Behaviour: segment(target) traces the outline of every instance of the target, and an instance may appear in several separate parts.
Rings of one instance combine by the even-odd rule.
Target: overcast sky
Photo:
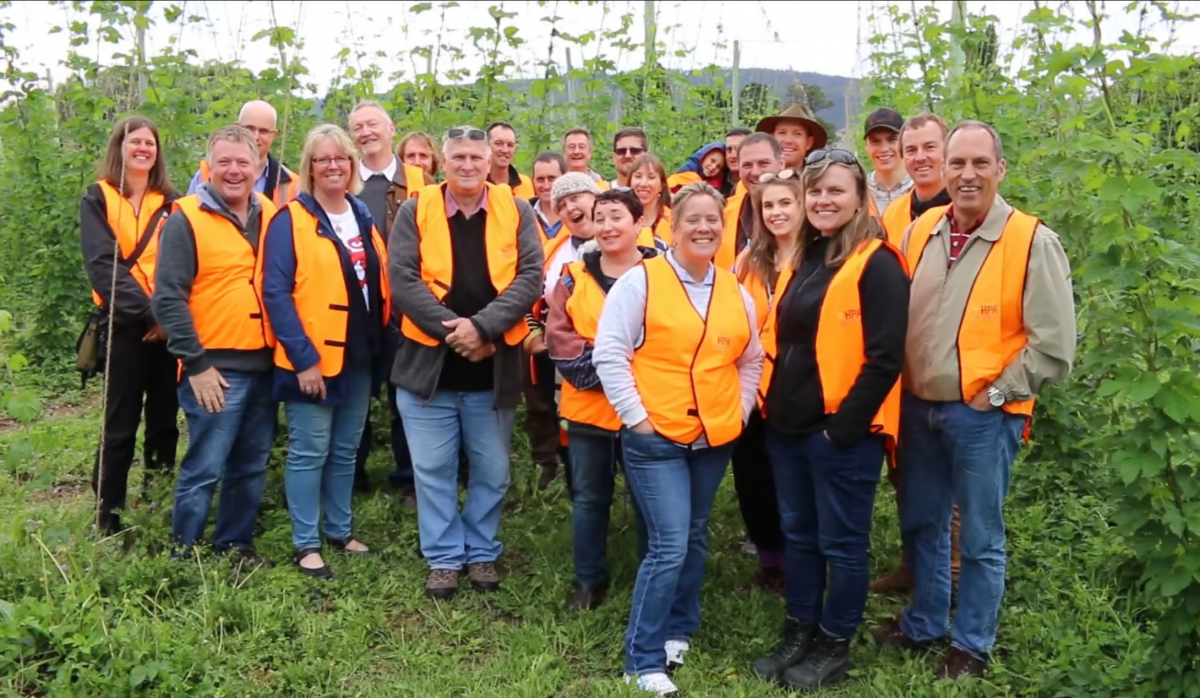
[[[252,42],[255,32],[272,27],[272,7],[279,26],[293,27],[304,43],[303,60],[311,73],[309,80],[323,92],[339,72],[337,55],[343,46],[351,47],[351,65],[358,64],[353,54],[355,45],[367,54],[361,67],[376,63],[387,73],[402,71],[402,80],[424,70],[424,62],[403,49],[435,44],[442,15],[440,8],[413,14],[414,2],[261,1],[247,2],[176,0],[188,15],[198,15],[204,21],[184,26],[167,24],[162,18],[164,3],[156,3],[151,16],[157,21],[148,33],[147,52],[153,56],[173,39],[186,48],[195,49],[201,58],[236,58],[253,71],[263,69],[275,51],[264,41]],[[870,47],[867,40],[881,26],[868,18],[887,2],[818,2],[742,0],[738,2],[657,2],[658,41],[667,45],[664,60],[670,68],[700,68],[711,63],[732,65],[734,40],[739,40],[742,67],[765,67],[861,77]],[[488,7],[496,5],[519,16],[505,22],[515,24],[526,44],[507,52],[527,75],[539,73],[538,62],[547,59],[551,24],[541,21],[557,8],[560,31],[575,34],[618,29],[623,14],[633,14],[632,40],[641,43],[644,29],[644,1],[608,0],[593,5],[517,0],[486,2],[464,2],[446,12],[442,45],[460,46],[466,55],[457,66],[475,72],[485,59],[465,35],[468,27],[489,25]],[[20,49],[22,64],[44,75],[48,68],[57,82],[66,74],[60,63],[68,51],[68,33],[50,34],[51,27],[82,18],[68,7],[30,1],[10,4],[0,15],[17,26],[8,40]],[[1008,44],[1021,17],[1033,9],[1033,1],[967,2],[969,12],[997,14],[1003,43]],[[583,47],[571,47],[573,65],[601,54],[616,62],[621,69],[635,68],[643,62],[641,49],[621,50],[602,38]],[[1115,38],[1121,29],[1137,30],[1138,16],[1123,13],[1124,2],[1108,0],[1107,7],[1115,16],[1105,24],[1106,34]],[[1200,48],[1200,22],[1181,27],[1176,51]],[[86,54],[109,63],[113,51],[130,51],[133,37],[118,47],[89,45]],[[1169,38],[1165,25],[1155,23],[1147,33],[1161,39]],[[932,4],[948,19],[951,2],[917,2],[918,6]],[[1169,3],[1194,13],[1200,12],[1200,2]],[[564,41],[555,44],[555,60],[565,65]],[[453,67],[443,54],[438,73]],[[1084,13],[1082,3],[1076,3],[1075,13]]]

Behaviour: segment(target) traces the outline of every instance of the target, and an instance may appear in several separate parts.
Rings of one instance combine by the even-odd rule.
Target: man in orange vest
[[[867,185],[875,215],[880,215],[892,201],[909,190],[913,184],[903,165],[898,139],[905,122],[899,112],[889,108],[878,108],[865,119],[864,136],[867,153],[872,163],[872,170],[868,176]]]
[[[745,127],[734,127],[728,131],[725,140],[726,165],[729,169],[731,182],[735,187],[740,182],[739,159],[739,150],[742,143],[746,137],[750,135],[751,131]]]
[[[297,196],[299,189],[299,177],[269,153],[277,134],[277,112],[268,102],[253,99],[242,106],[237,123],[254,134],[259,161],[259,169],[253,182],[254,191],[265,195],[280,209]],[[207,160],[203,160],[190,183],[187,194],[196,194],[201,184],[208,181],[211,175]]]
[[[510,186],[517,197],[527,201],[536,195],[531,177],[519,173],[512,163],[517,145],[517,136],[515,128],[507,122],[497,121],[489,125],[486,130],[491,151],[490,170],[487,181],[496,184],[502,184]]]
[[[504,547],[497,539],[503,498],[509,484],[509,451],[516,409],[522,394],[522,344],[529,331],[525,318],[541,294],[543,258],[534,214],[527,201],[515,197],[510,187],[487,183],[490,153],[487,134],[477,127],[451,127],[443,139],[446,182],[424,188],[402,206],[387,244],[394,315],[400,318],[401,336],[391,374],[415,470],[420,545],[431,570],[425,589],[432,598],[449,598],[458,591],[460,570],[466,565],[472,587],[485,592],[499,589],[500,577],[495,564]],[[458,444],[465,441],[471,462],[467,498],[461,513],[458,504]]]
[[[996,192],[1007,171],[1000,136],[989,124],[968,120],[953,128],[946,139],[944,174],[952,205],[927,211],[910,226],[902,243],[912,276],[903,386],[903,415],[899,442],[901,530],[914,582],[913,602],[898,621],[887,622],[873,633],[880,644],[923,650],[949,633],[951,597],[949,566],[950,513],[956,503],[961,511],[961,565],[958,600],[950,648],[937,674],[945,679],[982,675],[994,644],[1006,570],[1004,505],[1011,469],[1030,421],[1036,396],[1047,386],[1068,377],[1075,352],[1076,332],[1070,267],[1058,236],[1035,217],[1015,209]]]
[[[784,155],[780,143],[772,136],[760,131],[746,136],[739,145],[739,182],[733,194],[727,199],[724,211],[724,233],[719,250],[713,263],[724,269],[732,269],[737,255],[747,244],[753,231],[754,211],[750,191],[758,187],[760,178],[765,174],[778,174],[784,166]]]
[[[252,534],[266,480],[266,467],[275,431],[277,408],[271,397],[273,358],[265,338],[261,303],[253,281],[260,241],[275,208],[269,199],[253,191],[259,156],[252,133],[240,126],[226,126],[210,135],[206,162],[211,176],[195,194],[180,199],[163,227],[158,256],[152,310],[167,337],[167,348],[179,361],[183,377],[177,394],[188,425],[188,446],[180,466],[172,514],[172,532],[175,543],[187,550],[203,537],[216,485],[222,485],[213,544],[215,551],[234,551],[243,562],[262,563],[253,553]]]

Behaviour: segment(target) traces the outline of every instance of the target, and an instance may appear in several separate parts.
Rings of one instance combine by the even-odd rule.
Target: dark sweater
[[[927,201],[921,201],[917,196],[915,190],[910,200],[911,219],[914,220],[927,211],[938,206],[946,206],[952,204],[947,190],[943,188],[936,196]]]
[[[498,296],[491,283],[485,238],[486,211],[479,210],[468,220],[461,210],[448,219],[451,241],[453,274],[449,291],[443,300],[445,306],[460,317],[470,318],[482,310]],[[494,383],[494,356],[474,363],[447,346],[446,355],[438,382],[438,389],[467,392],[492,391]]]
[[[777,315],[777,355],[775,368],[768,391],[765,416],[769,425],[784,433],[802,435],[824,430],[836,445],[848,448],[869,435],[871,422],[902,371],[906,337],[909,296],[908,279],[900,263],[892,253],[881,248],[868,260],[859,283],[866,361],[857,380],[835,414],[826,414],[824,397],[816,359],[816,339],[821,309],[830,283],[837,270],[829,268],[824,262],[829,239],[820,237],[810,242],[803,261],[779,300]]]
[[[387,219],[387,202],[388,192],[393,182],[381,173],[376,173],[364,181],[359,197],[366,205],[376,226],[382,235],[385,230],[384,224]]]

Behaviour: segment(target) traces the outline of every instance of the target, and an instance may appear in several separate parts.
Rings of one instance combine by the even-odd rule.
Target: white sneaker
[[[687,641],[675,640],[668,640],[665,644],[666,662],[668,671],[673,671],[684,665],[684,657],[691,647]]]
[[[661,698],[665,698],[677,696],[679,689],[665,673],[652,673],[640,675],[636,677],[636,687],[641,691],[652,693]],[[625,677],[626,684],[633,683],[634,677],[627,674]]]

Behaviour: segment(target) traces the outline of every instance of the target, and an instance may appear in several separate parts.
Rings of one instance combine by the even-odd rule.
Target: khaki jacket
[[[957,337],[972,286],[994,242],[998,241],[1013,207],[998,195],[979,230],[968,240],[953,267],[947,269],[950,249],[949,221],[943,217],[934,230],[917,267],[911,270],[910,304],[903,383],[904,390],[928,401],[969,401],[975,396],[962,394]],[[1029,343],[993,382],[1009,401],[1023,401],[1035,397],[1045,387],[1068,377],[1076,348],[1076,328],[1070,267],[1058,235],[1041,223],[1035,232],[1029,258],[1024,295],[1024,323]],[[913,226],[908,225],[901,246],[906,253]]]

